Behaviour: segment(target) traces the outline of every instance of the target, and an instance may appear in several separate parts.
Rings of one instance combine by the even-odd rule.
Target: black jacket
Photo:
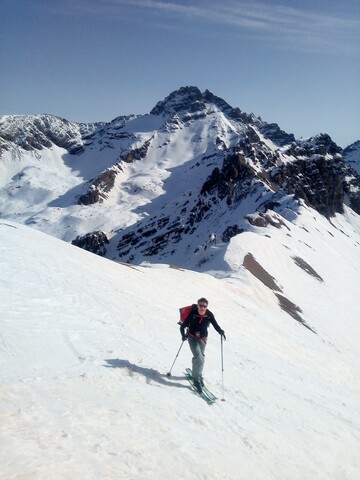
[[[212,324],[215,329],[220,335],[223,334],[223,331],[216,321],[214,316],[212,312],[207,309],[204,315],[199,315],[197,305],[194,304],[192,309],[185,321],[181,324],[180,329],[181,335],[184,336],[185,334],[185,329],[188,328],[188,332],[189,336],[204,339],[206,339],[208,335],[208,327],[210,323]]]

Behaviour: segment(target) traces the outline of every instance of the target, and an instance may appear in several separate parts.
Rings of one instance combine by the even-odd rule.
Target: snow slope
[[[0,369],[0,476],[1,480],[125,479],[138,480],[178,478],[190,479],[315,480],[355,480],[360,470],[359,349],[360,341],[358,289],[360,273],[358,216],[347,210],[345,215],[332,219],[332,224],[320,216],[313,219],[318,228],[310,234],[308,223],[286,224],[291,230],[270,227],[267,237],[248,232],[232,239],[226,254],[233,273],[229,279],[217,279],[210,275],[159,265],[144,264],[136,267],[109,261],[30,228],[5,220],[0,220],[0,302],[1,306]],[[170,380],[166,375],[181,343],[177,324],[178,308],[204,295],[210,299],[210,307],[227,336],[224,346],[224,401],[209,406],[189,390],[183,371],[189,364],[191,355],[187,345],[181,350]],[[249,252],[270,275],[278,288],[301,307],[303,318],[313,331],[281,309],[274,291],[240,265]],[[221,399],[222,391],[219,335],[212,329],[209,336],[205,374],[207,384]],[[295,256],[307,261],[301,268],[290,258]],[[289,242],[285,248],[281,240],[286,237]],[[320,279],[309,268],[310,263]]]

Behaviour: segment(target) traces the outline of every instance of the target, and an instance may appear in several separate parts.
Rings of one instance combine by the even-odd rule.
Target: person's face
[[[203,314],[206,312],[207,304],[205,302],[201,302],[196,306],[198,306],[198,310],[199,314]]]

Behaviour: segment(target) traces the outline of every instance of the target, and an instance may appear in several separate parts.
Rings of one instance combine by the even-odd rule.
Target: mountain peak
[[[154,115],[172,115],[176,113],[184,112],[188,113],[203,112],[209,104],[215,106],[230,118],[234,120],[246,123],[253,123],[259,120],[254,114],[249,115],[246,113],[241,111],[239,107],[234,108],[223,99],[215,95],[207,89],[202,93],[198,87],[194,86],[186,86],[174,91],[163,100],[157,103],[150,113]]]
[[[158,115],[171,114],[183,111],[193,112],[205,109],[205,104],[203,95],[197,86],[186,86],[174,91],[169,95],[162,101],[158,102],[155,107],[151,110],[150,114]]]

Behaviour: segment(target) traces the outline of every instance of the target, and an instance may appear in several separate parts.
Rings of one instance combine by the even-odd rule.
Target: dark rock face
[[[90,252],[101,256],[105,256],[107,250],[105,245],[110,243],[105,233],[99,230],[92,232],[88,233],[82,236],[77,236],[76,239],[71,242],[72,244]]]
[[[173,114],[179,112],[188,112],[190,113],[200,111],[205,108],[205,104],[203,96],[200,90],[197,87],[190,86],[186,87],[183,87],[178,90],[173,92],[162,101],[158,102],[156,106],[151,110],[150,114],[157,115]]]
[[[234,108],[221,98],[216,96],[206,89],[203,94],[197,87],[191,86],[187,87],[183,87],[178,90],[173,92],[162,101],[157,103],[157,105],[149,112],[154,115],[168,115],[172,116],[176,114],[180,115],[183,120],[200,118],[205,115],[206,104],[215,105],[231,119],[247,123],[251,123],[255,118],[255,116],[246,114],[238,108]]]
[[[49,148],[53,145],[66,149],[69,153],[73,155],[81,153],[84,149],[82,135],[95,130],[97,124],[89,125],[76,124],[65,119],[49,115],[36,115],[34,116],[10,116],[6,118],[5,127],[0,136],[0,148],[5,149],[10,148],[11,144],[15,144],[27,151],[38,150],[45,148]]]
[[[253,182],[261,181],[275,191],[281,189],[286,193],[302,199],[310,206],[326,217],[330,217],[337,213],[343,213],[345,201],[358,213],[360,204],[360,177],[342,158],[340,149],[331,139],[328,135],[321,135],[313,138],[306,142],[294,142],[282,152],[299,158],[282,165],[277,165],[278,158],[262,144],[255,131],[250,127],[244,138],[237,147],[238,152],[226,157],[221,169],[215,168],[202,187],[201,195],[216,193],[219,199],[226,198],[229,205],[240,202],[242,198],[250,192]],[[271,208],[272,201],[268,201],[266,205]],[[261,167],[256,170],[250,164]],[[257,221],[264,223],[264,218]]]
[[[249,123],[253,122],[256,118],[254,115],[250,115],[246,113],[241,111],[239,108],[235,108],[231,107],[228,103],[221,98],[214,95],[208,90],[206,90],[203,95],[204,100],[208,103],[216,105],[217,107],[229,117],[235,120],[237,120],[245,123]]]
[[[263,135],[273,141],[276,145],[281,146],[287,145],[293,142],[295,142],[295,138],[293,134],[289,134],[280,129],[280,127],[275,123],[265,123],[260,126],[259,129]]]
[[[290,194],[303,199],[320,213],[328,217],[344,212],[344,204],[346,200],[355,211],[360,214],[360,177],[343,159],[340,153],[341,149],[334,143],[328,135],[323,134],[306,142],[298,142],[289,146],[285,153],[297,156],[299,159],[287,164],[273,169],[270,173],[271,179]]]
[[[117,174],[121,171],[121,167],[116,166],[108,169],[101,173],[93,182],[87,192],[79,197],[78,202],[79,205],[90,205],[96,203],[101,203],[107,198],[107,194],[111,191],[114,186]]]
[[[344,189],[345,195],[344,202],[346,201],[353,210],[360,215],[360,176],[358,175],[350,168],[349,177],[344,183]]]
[[[287,154],[292,155],[296,157],[310,157],[314,155],[320,155],[324,156],[328,154],[330,155],[341,154],[341,148],[334,143],[329,135],[325,134],[321,134],[304,141],[297,141],[291,144],[285,151]]]
[[[225,243],[229,242],[231,238],[239,234],[244,232],[244,229],[239,228],[239,226],[235,224],[235,225],[230,226],[225,229],[222,235],[222,241]]]
[[[343,213],[344,190],[344,174],[339,163],[333,160],[326,160],[321,156],[312,161],[310,160],[305,161],[300,160],[279,168],[271,172],[271,179],[280,186],[286,190],[288,194],[293,194],[297,197],[304,199],[307,204],[314,208],[320,213],[328,217],[334,215],[336,212]]]
[[[344,157],[345,157],[351,153],[352,153],[356,152],[360,157],[360,140],[358,140],[344,149],[343,152]]]
[[[169,217],[162,217],[147,224],[135,230],[131,231],[123,236],[117,247],[119,253],[119,257],[127,257],[133,247],[140,248],[145,256],[152,256],[157,254],[170,244],[175,244],[180,241],[183,233],[187,234],[190,233],[190,226],[183,227],[179,217],[171,222]]]
[[[279,229],[283,227],[289,229],[284,221],[280,218],[275,218],[267,213],[264,213],[260,211],[251,215],[246,215],[246,220],[253,226],[265,228],[269,225],[271,225]],[[265,207],[265,210],[274,208],[275,204],[271,205],[267,204],[268,206]]]
[[[149,140],[145,141],[143,145],[141,147],[131,150],[127,155],[122,157],[119,161],[123,161],[127,163],[130,163],[136,160],[140,160],[144,158],[146,155],[151,144],[153,138],[152,136]]]
[[[254,176],[254,175],[250,167],[246,164],[244,155],[239,153],[237,154],[230,155],[224,160],[222,169],[215,168],[202,187],[200,193],[202,195],[210,193],[216,189],[218,196],[221,200],[226,198],[229,205],[233,202],[235,194],[235,187],[240,184],[245,187],[243,194],[247,193],[251,180]]]
[[[360,173],[360,140],[359,140],[350,145],[344,149],[342,153],[345,160],[359,175]]]

